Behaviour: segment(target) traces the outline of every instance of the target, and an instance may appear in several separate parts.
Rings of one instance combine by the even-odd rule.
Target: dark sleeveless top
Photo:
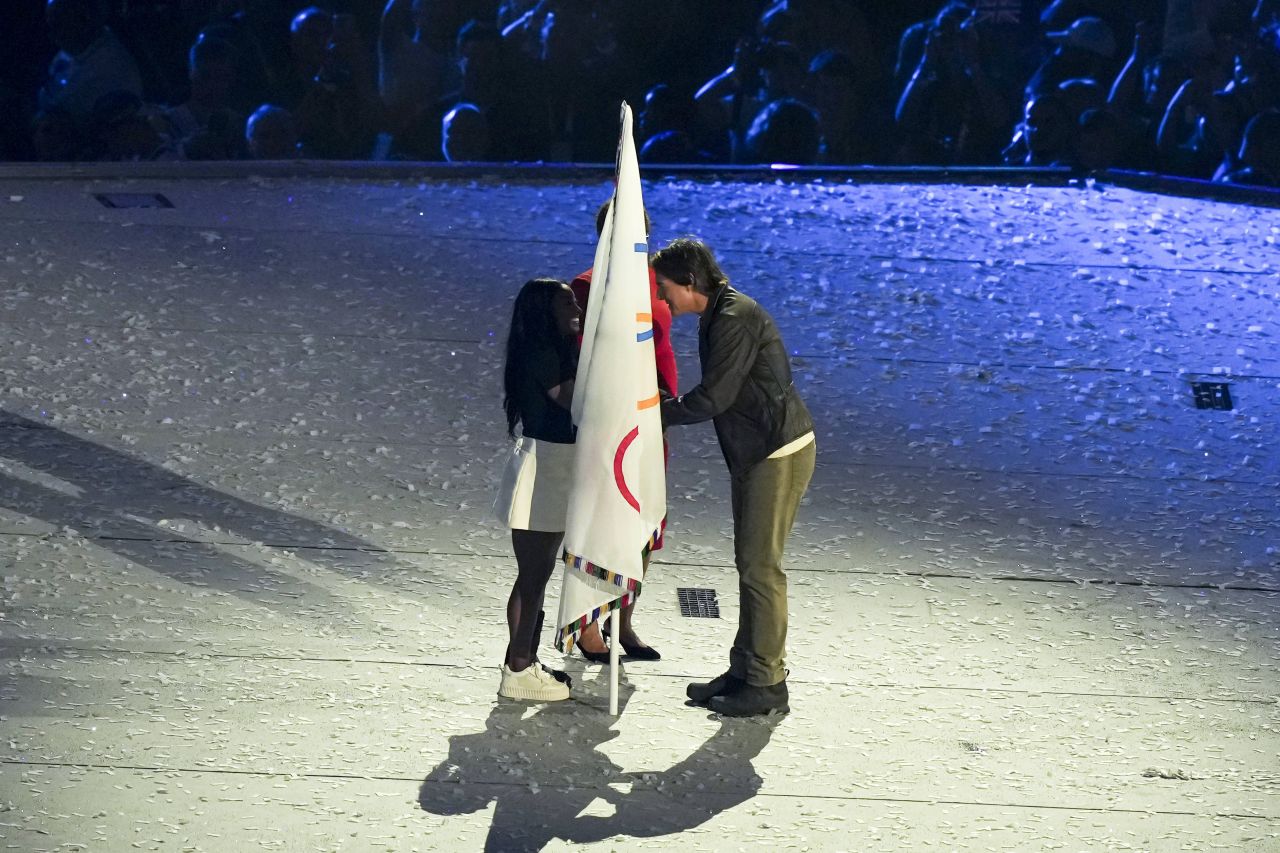
[[[575,433],[570,411],[558,405],[547,396],[546,390],[574,377],[575,365],[571,362],[565,363],[554,347],[541,347],[530,354],[520,366],[520,373],[515,396],[521,412],[521,431],[523,435],[539,440],[560,443],[574,443]]]

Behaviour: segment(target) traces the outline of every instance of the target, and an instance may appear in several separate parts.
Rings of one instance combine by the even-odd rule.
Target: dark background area
[[[1069,166],[1085,173],[1111,167],[1270,186],[1280,182],[1280,27],[1280,0],[679,0],[333,0],[322,4],[280,0],[102,0],[108,27],[137,66],[142,91],[106,99],[50,126],[47,91],[56,76],[50,62],[68,63],[46,26],[45,0],[9,0],[1,11],[0,100],[4,116],[0,160],[293,159],[607,162],[616,143],[613,115],[620,99],[634,105],[642,162],[720,164]],[[232,93],[215,99],[198,90],[192,45],[223,41],[236,66]],[[311,65],[300,59],[297,15],[313,7],[321,32]],[[254,115],[268,105],[278,108],[260,142],[253,138]],[[1245,151],[1246,124],[1266,112],[1253,147]],[[427,78],[422,63],[437,63],[435,86],[404,96]],[[480,21],[490,34],[468,44],[467,23]]]

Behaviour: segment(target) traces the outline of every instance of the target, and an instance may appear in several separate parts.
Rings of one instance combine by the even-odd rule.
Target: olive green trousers
[[[730,655],[730,673],[754,686],[770,686],[785,680],[784,656],[788,619],[787,579],[782,567],[783,549],[815,467],[816,443],[811,443],[786,457],[766,459],[731,481],[731,496],[734,526],[735,561],[739,576],[740,605],[739,626]]]

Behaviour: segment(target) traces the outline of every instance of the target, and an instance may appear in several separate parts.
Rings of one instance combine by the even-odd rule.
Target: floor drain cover
[[[1216,382],[1192,382],[1192,388],[1197,409],[1232,410],[1233,406],[1228,383]]]
[[[164,194],[154,193],[98,193],[93,195],[103,206],[114,209],[135,208],[174,208],[173,204]]]
[[[686,617],[703,618],[719,618],[720,614],[715,590],[710,588],[677,588],[678,601],[681,615]]]

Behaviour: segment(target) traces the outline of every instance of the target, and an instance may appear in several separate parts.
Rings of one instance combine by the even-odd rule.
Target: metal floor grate
[[[720,614],[715,590],[710,588],[687,588],[681,587],[676,589],[681,616],[699,618],[719,618]]]
[[[1233,403],[1228,383],[1222,382],[1193,382],[1192,387],[1196,409],[1233,410]]]
[[[125,193],[97,193],[93,196],[105,207],[114,209],[137,208],[173,208],[174,204],[163,194],[155,193]]]

